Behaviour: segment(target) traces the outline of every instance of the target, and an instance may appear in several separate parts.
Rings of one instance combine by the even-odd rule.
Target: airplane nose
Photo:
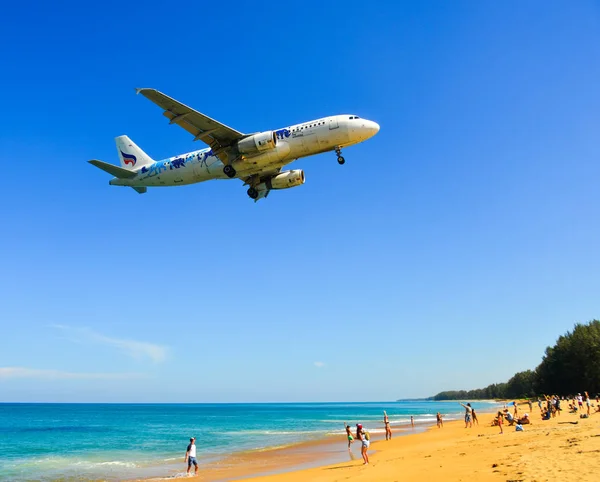
[[[367,121],[365,126],[369,132],[369,136],[371,137],[378,133],[380,129],[380,125],[375,122],[371,121]]]

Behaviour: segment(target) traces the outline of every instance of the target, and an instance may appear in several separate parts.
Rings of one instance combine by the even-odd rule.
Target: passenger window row
[[[319,122],[311,124],[304,126],[298,127],[292,130],[292,132],[294,132],[302,130],[321,125],[323,125],[326,123],[323,121],[319,121]]]

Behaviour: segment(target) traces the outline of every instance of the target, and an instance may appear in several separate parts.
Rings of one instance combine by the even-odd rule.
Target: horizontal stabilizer
[[[132,187],[134,190],[140,194],[143,194],[147,192],[147,187]]]
[[[90,160],[89,163],[93,165],[118,178],[123,178],[130,179],[136,177],[136,173],[108,163],[98,160]]]

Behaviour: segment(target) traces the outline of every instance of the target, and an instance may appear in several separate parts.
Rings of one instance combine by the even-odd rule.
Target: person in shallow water
[[[352,435],[350,426],[345,423],[347,422],[344,422],[344,426],[345,426],[348,443],[348,449],[350,449],[354,439]]]
[[[190,443],[187,447],[185,458],[185,462],[187,463],[187,473],[189,476],[192,464],[195,466],[195,476],[198,472],[198,464],[196,458],[196,452],[195,437],[190,438]]]

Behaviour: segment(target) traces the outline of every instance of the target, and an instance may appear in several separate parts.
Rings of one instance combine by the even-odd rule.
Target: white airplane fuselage
[[[235,178],[245,178],[269,169],[275,170],[289,164],[297,159],[341,148],[362,142],[375,135],[380,130],[377,123],[353,115],[337,115],[323,118],[276,130],[277,142],[275,147],[252,156],[244,156],[233,164],[236,171]],[[115,178],[110,181],[111,185],[138,187],[149,187],[172,186],[196,183],[214,179],[229,179],[223,171],[224,165],[213,153],[210,148],[202,149],[154,162],[132,170],[136,175],[131,178]]]

